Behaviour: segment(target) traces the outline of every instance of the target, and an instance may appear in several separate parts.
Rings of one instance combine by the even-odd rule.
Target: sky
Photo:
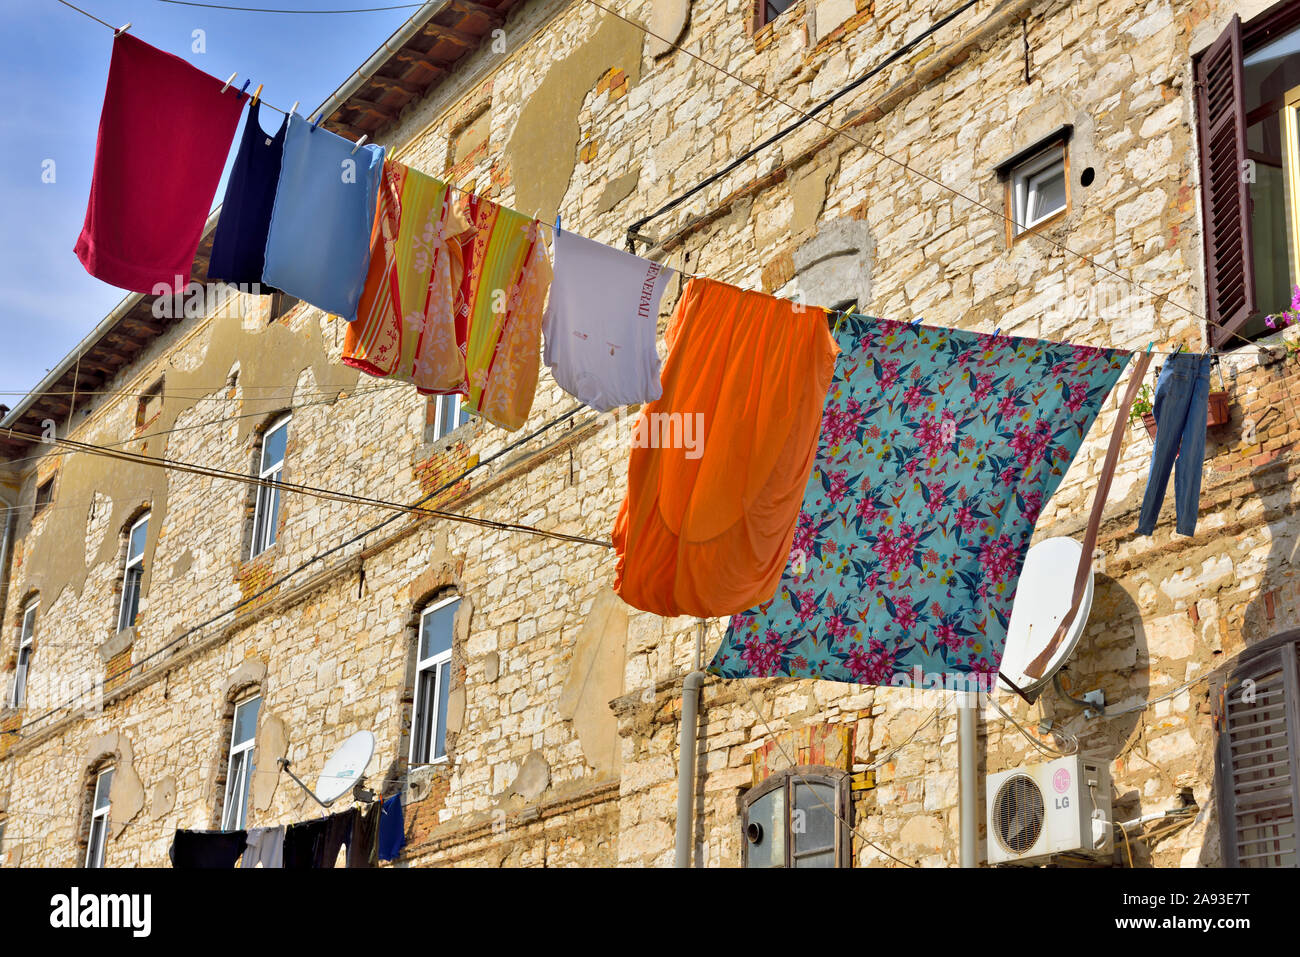
[[[13,406],[129,293],[87,275],[73,251],[85,217],[113,32],[55,0],[0,0],[0,82],[8,95],[0,130],[6,146],[0,153],[0,343],[0,403]],[[301,114],[316,108],[419,7],[350,14],[277,14],[201,8],[153,0],[72,0],[77,6],[112,24],[132,23],[130,33],[223,79],[238,71],[236,86],[251,78],[250,93],[261,82],[263,99],[285,110],[298,100]],[[313,10],[392,6],[403,0],[225,0],[236,6]],[[194,30],[202,30],[206,52],[194,53]],[[53,160],[54,183],[41,181],[47,160]],[[219,205],[226,183],[224,175],[212,205]]]

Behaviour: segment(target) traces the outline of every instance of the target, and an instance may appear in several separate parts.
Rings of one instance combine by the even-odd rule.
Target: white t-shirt
[[[554,240],[554,274],[543,328],[545,335],[544,357],[558,384],[568,393],[601,412],[625,405],[652,401],[661,397],[660,360],[655,346],[659,303],[670,271],[667,267],[567,231],[559,231]]]

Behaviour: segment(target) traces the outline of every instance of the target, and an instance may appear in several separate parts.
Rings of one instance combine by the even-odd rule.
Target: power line
[[[1015,224],[1012,217],[912,166],[908,162],[872,146],[849,132],[845,126],[835,126],[812,113],[807,113],[773,93],[769,93],[762,87],[678,44],[595,0],[583,1],[624,22],[673,49],[719,72],[762,96],[804,118],[824,127],[833,134],[842,135],[863,149],[888,161],[978,208],[990,213],[1002,221]],[[1238,333],[1225,331],[1222,325],[1212,322],[1205,316],[1171,298],[1168,293],[1159,293],[1086,255],[1075,250],[1039,231],[1030,231],[1032,235],[1151,296],[1157,301],[1162,300],[1189,315],[1219,329],[1264,353],[1270,352]],[[642,223],[659,214],[653,214]]]
[[[366,13],[418,8],[424,5],[420,3],[399,4],[390,6],[344,9],[315,9],[311,10],[247,7],[198,2],[191,0],[158,0],[158,2],[176,5],[231,11],[276,14],[297,14],[320,15]]]
[[[269,583],[260,590],[182,632],[153,652],[104,679],[104,686],[117,679],[125,677],[151,660],[166,653],[199,631],[255,602],[278,587],[293,576],[379,531],[396,521],[403,513],[397,513],[386,518],[328,549],[318,553]],[[578,405],[493,454],[482,459],[445,483],[417,500],[417,506],[431,500],[454,487],[475,471],[506,455],[573,417],[586,406]],[[89,693],[83,691],[65,702],[25,722],[18,728],[0,733],[20,736],[23,730],[74,705]]]

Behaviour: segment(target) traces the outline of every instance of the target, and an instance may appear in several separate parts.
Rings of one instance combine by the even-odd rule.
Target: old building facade
[[[1129,429],[1099,540],[1092,617],[1061,681],[1030,704],[1008,693],[980,713],[977,747],[982,774],[1038,763],[1077,746],[1110,766],[1115,820],[1180,812],[1115,843],[1115,866],[1294,863],[1300,676],[1289,634],[1300,625],[1300,590],[1289,566],[1298,531],[1294,335],[1264,328],[1257,315],[1282,310],[1298,277],[1288,248],[1293,150],[1285,144],[1300,5],[1186,0],[983,0],[936,12],[889,0],[627,2],[430,3],[365,80],[327,110],[329,126],[382,143],[402,162],[619,247],[633,224],[653,256],[684,272],[889,318],[1126,348],[1218,347],[1231,417],[1210,433],[1197,535],[1174,534],[1172,493],[1154,538],[1134,534],[1153,444],[1140,423]],[[0,859],[9,866],[164,866],[174,829],[285,824],[319,812],[277,762],[312,782],[332,750],[359,729],[378,739],[368,785],[404,798],[409,841],[399,865],[667,865],[673,863],[682,679],[714,650],[727,623],[661,619],[627,607],[612,593],[613,549],[390,508],[390,502],[606,542],[624,490],[630,417],[595,415],[543,376],[529,423],[511,435],[340,363],[341,323],[307,305],[233,291],[186,302],[128,297],[6,421],[7,572],[2,637],[7,696],[0,717]],[[744,834],[751,818],[779,831],[815,788],[838,808],[821,864],[949,866],[957,862],[956,711],[906,690],[775,679],[727,682],[708,678],[701,693],[691,846],[697,867],[759,863]],[[1252,811],[1249,776],[1230,740],[1233,682],[1245,676],[1285,702],[1269,732],[1272,811]],[[1081,536],[1118,403],[1112,395],[1036,534]],[[1254,245],[1234,255],[1221,206],[1206,210],[1205,158],[1232,168],[1211,205],[1248,197]],[[670,211],[639,221],[830,98],[830,104]],[[1199,83],[1216,48],[1242,98],[1222,121],[1217,74]],[[318,491],[259,491],[246,477],[271,476]],[[1104,713],[1087,713],[1070,697],[1102,691]],[[1233,151],[1236,125],[1249,132],[1245,167]],[[1267,347],[1214,333],[1206,315]],[[96,448],[39,441],[46,420],[56,437]],[[1253,284],[1254,309],[1232,298]]]

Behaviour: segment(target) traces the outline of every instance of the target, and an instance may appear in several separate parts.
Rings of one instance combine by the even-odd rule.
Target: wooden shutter
[[[1219,741],[1218,786],[1220,797],[1222,846],[1226,865],[1234,867],[1300,867],[1296,828],[1300,818],[1300,774],[1296,765],[1300,757],[1300,673],[1297,669],[1297,645],[1292,643],[1268,653],[1237,674],[1238,680],[1225,696],[1223,721]]]
[[[764,16],[766,0],[751,0],[750,7],[750,13],[747,25],[747,31],[751,36],[755,34],[764,26],[765,22]]]
[[[1236,14],[1225,31],[1196,62],[1196,79],[1208,310],[1211,345],[1218,346],[1248,319],[1256,308],[1248,184],[1246,180],[1246,127],[1241,20]]]

